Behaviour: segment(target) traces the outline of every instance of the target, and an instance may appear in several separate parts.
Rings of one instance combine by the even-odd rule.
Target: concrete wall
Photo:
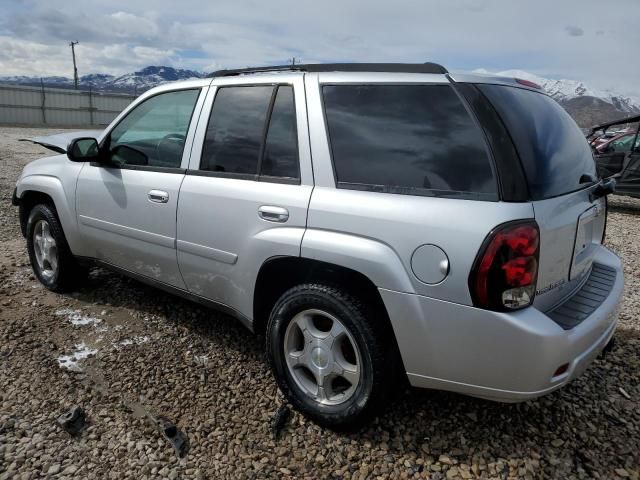
[[[84,126],[94,125],[99,126],[107,125],[130,103],[137,97],[130,95],[61,89],[0,84],[0,123],[21,125]]]

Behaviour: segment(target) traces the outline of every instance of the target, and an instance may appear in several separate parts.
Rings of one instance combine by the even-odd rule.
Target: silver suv
[[[164,85],[144,93],[96,138],[74,138],[65,153],[30,163],[19,176],[15,197],[34,272],[46,287],[60,293],[78,284],[89,263],[105,266],[189,299],[224,310],[265,338],[266,355],[281,390],[295,407],[320,424],[335,427],[362,423],[385,405],[403,380],[417,387],[442,389],[505,402],[523,401],[549,393],[579,375],[612,338],[617,322],[617,306],[624,286],[620,259],[602,245],[606,221],[606,197],[614,185],[598,179],[590,147],[574,122],[561,107],[534,84],[523,80],[450,73],[437,64],[327,64],[220,71],[208,79]]]

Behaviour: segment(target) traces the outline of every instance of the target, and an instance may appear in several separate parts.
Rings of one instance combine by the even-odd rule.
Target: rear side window
[[[289,85],[267,86],[256,86],[221,87],[216,94],[205,138],[201,160],[200,169],[241,178],[272,180],[277,177],[281,179],[299,179],[299,165],[295,108],[293,87]]]
[[[491,200],[497,200],[497,185],[483,135],[452,88],[447,85],[325,85],[323,89],[323,98],[337,183],[339,188],[365,189],[391,193],[464,197]]]
[[[483,92],[494,106],[503,120],[512,137],[524,168],[532,200],[538,200],[558,196],[584,188],[588,183],[579,183],[583,175],[596,177],[596,168],[592,153],[587,141],[579,128],[571,117],[556,101],[541,93],[520,88],[496,85],[478,85],[479,89]]]

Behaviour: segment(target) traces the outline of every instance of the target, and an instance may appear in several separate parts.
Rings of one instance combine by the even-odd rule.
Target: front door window
[[[167,168],[180,168],[186,136],[200,89],[168,92],[151,97],[131,110],[126,116],[112,131],[108,140],[110,160],[113,165],[122,167],[131,166],[141,166]]]

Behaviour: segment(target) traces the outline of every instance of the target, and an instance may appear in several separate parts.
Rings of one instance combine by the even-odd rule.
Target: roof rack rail
[[[239,69],[226,69],[216,71],[207,76],[214,77],[235,76],[245,74],[267,72],[290,71],[315,72],[388,72],[411,73],[445,74],[449,72],[442,66],[435,63],[427,62],[422,64],[404,63],[337,63],[315,64],[281,65],[273,66],[255,67]]]

